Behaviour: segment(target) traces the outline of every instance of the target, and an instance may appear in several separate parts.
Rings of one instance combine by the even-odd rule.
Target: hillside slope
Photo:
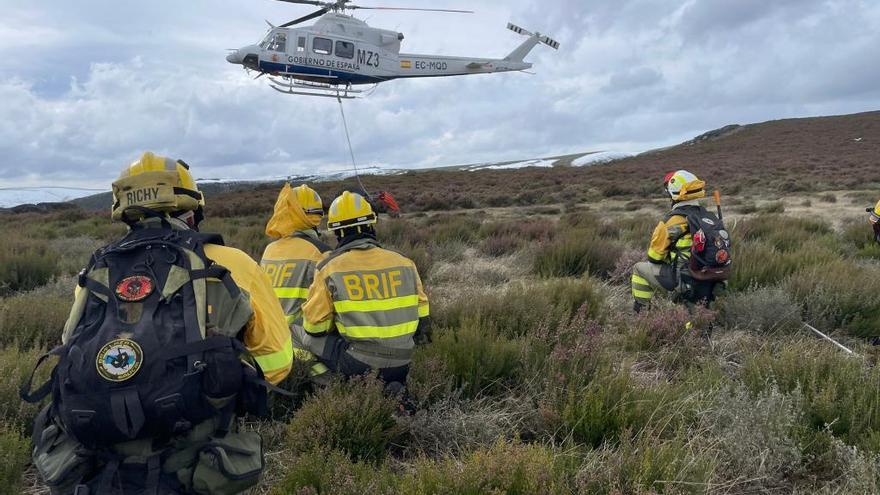
[[[857,187],[864,188],[880,182],[880,111],[852,115],[781,120],[743,126],[731,126],[707,133],[683,144],[592,167],[527,168],[514,170],[444,171],[420,171],[391,176],[364,176],[363,181],[369,191],[384,190],[392,192],[407,211],[418,211],[583,202],[614,196],[657,197],[659,178],[672,169],[687,168],[706,178],[711,187],[719,187],[727,193],[744,192],[754,194],[786,192],[840,190]],[[224,195],[210,207],[215,215],[266,214],[273,206],[277,185],[265,185]],[[350,180],[323,183],[315,185],[326,199],[354,183]]]

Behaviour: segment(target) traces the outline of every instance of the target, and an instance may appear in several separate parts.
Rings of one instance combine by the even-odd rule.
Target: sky
[[[526,60],[534,63],[534,75],[521,73],[385,82],[369,98],[344,102],[354,149],[359,165],[411,168],[524,159],[599,150],[635,152],[678,143],[717,127],[793,117],[840,114],[880,109],[880,2],[873,0],[490,0],[361,0],[361,5],[474,9],[476,15],[357,11],[372,26],[404,32],[404,52],[502,58],[523,40],[505,28],[508,21],[547,34],[562,43],[558,51],[540,45]],[[251,179],[347,169],[350,160],[336,100],[281,95],[225,60],[226,50],[255,43],[266,33],[265,19],[278,24],[309,13],[313,8],[268,0],[152,0],[148,2],[114,2],[107,0],[0,0],[0,187],[57,185],[106,188],[122,168],[147,150],[186,160],[199,178]]]

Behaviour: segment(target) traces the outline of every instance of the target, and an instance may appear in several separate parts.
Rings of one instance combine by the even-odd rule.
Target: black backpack
[[[715,282],[726,281],[729,277],[732,260],[730,235],[721,219],[712,212],[701,206],[694,205],[675,209],[669,216],[682,215],[687,218],[688,232],[692,234],[693,241],[690,251],[690,256],[688,269],[692,278],[698,281]]]
[[[205,258],[204,244],[223,244],[220,236],[167,228],[133,229],[125,238],[96,252],[79,278],[79,290],[89,292],[76,300],[68,326],[75,325],[64,344],[40,359],[37,368],[50,354],[61,357],[49,382],[30,394],[30,380],[22,387],[22,398],[33,403],[52,393],[52,412],[78,441],[89,448],[100,448],[135,439],[169,439],[188,432],[197,424],[221,415],[220,425],[228,425],[236,414],[252,413],[264,416],[267,411],[264,375],[235,335],[243,328],[218,328],[218,325],[243,326],[251,316],[249,303],[236,304],[243,296],[226,269]],[[207,279],[223,282],[222,296],[207,301]],[[238,306],[236,318],[223,317],[208,325],[210,312]]]

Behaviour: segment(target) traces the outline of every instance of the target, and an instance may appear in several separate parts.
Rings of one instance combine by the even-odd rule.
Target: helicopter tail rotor
[[[551,47],[556,50],[558,50],[560,46],[559,42],[551,38],[540,33],[533,33],[518,26],[508,22],[507,28],[512,31],[525,36],[532,37],[536,37],[539,42]]]
[[[529,37],[525,41],[504,59],[506,61],[520,63],[524,62],[525,57],[540,43],[546,44],[552,48],[558,50],[560,45],[558,42],[550,38],[539,33],[533,33],[509,22],[508,29],[517,33]]]

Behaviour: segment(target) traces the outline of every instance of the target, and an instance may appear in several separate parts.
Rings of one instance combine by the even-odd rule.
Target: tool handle
[[[716,189],[713,194],[714,199],[716,206],[719,220],[723,220],[723,217],[721,205],[721,198],[720,191]]]

